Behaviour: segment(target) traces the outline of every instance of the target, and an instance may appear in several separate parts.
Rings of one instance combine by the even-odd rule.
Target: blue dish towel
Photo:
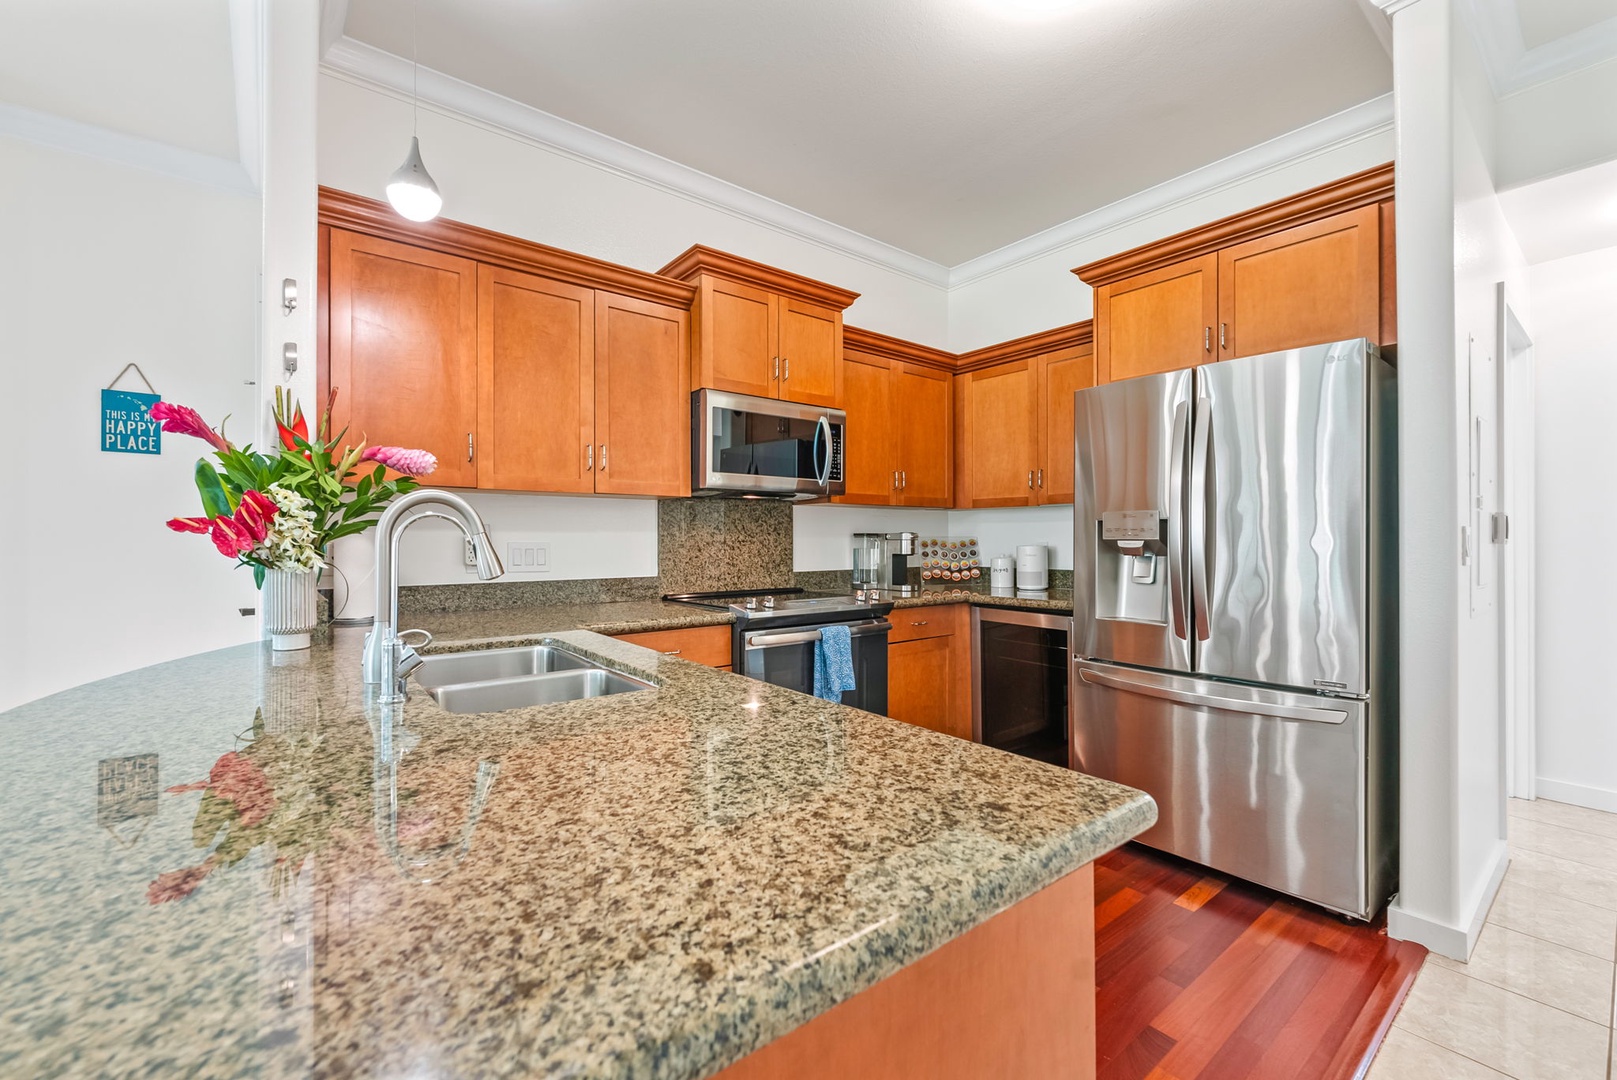
[[[850,628],[844,625],[833,625],[821,628],[819,642],[815,645],[814,660],[813,693],[815,697],[834,702],[840,702],[843,693],[857,688],[852,657]]]

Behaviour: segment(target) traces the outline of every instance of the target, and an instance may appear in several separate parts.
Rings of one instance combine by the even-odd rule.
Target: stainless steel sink
[[[654,689],[651,684],[605,668],[567,650],[552,645],[428,656],[414,672],[414,678],[443,710],[453,713],[486,713]]]
[[[426,656],[413,674],[416,683],[429,690],[449,685],[545,674],[558,671],[590,669],[596,666],[588,660],[556,646],[542,646],[467,652]]]
[[[429,689],[429,694],[445,711],[453,713],[485,713],[585,699],[621,693],[654,689],[650,684],[600,667],[547,674],[442,686]]]

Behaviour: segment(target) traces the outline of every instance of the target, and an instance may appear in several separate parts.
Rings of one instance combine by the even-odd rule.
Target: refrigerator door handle
[[[1187,705],[1209,707],[1282,719],[1333,724],[1340,724],[1348,718],[1348,712],[1341,709],[1307,707],[1230,697],[1179,689],[1156,681],[1145,675],[1112,671],[1101,671],[1085,668],[1078,673],[1083,682],[1125,692]]]
[[[1171,445],[1171,467],[1169,473],[1169,529],[1167,542],[1170,584],[1170,602],[1175,636],[1182,640],[1188,640],[1184,579],[1184,483],[1185,453],[1189,422],[1189,401],[1176,405]]]
[[[1207,529],[1207,505],[1211,415],[1211,401],[1204,397],[1197,400],[1194,441],[1191,454],[1191,487],[1188,516],[1189,521],[1192,598],[1197,639],[1205,642],[1210,636]]]

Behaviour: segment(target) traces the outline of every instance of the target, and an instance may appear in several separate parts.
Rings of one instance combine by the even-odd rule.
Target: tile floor
[[[1617,958],[1617,815],[1542,800],[1531,802],[1512,800],[1508,810],[1512,862],[1468,964],[1429,954],[1369,1072],[1370,1080],[1617,1080],[1617,1061],[1614,1057],[1614,962]]]

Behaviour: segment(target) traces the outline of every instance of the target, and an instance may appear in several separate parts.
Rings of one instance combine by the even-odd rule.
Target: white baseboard
[[[1396,939],[1414,941],[1443,956],[1462,961],[1468,960],[1510,862],[1508,846],[1501,841],[1496,848],[1489,868],[1462,919],[1453,924],[1406,910],[1400,904],[1401,897],[1395,897],[1388,909],[1387,935]]]
[[[1606,812],[1617,813],[1617,791],[1538,777],[1536,781],[1536,794],[1538,798],[1580,806]]]

